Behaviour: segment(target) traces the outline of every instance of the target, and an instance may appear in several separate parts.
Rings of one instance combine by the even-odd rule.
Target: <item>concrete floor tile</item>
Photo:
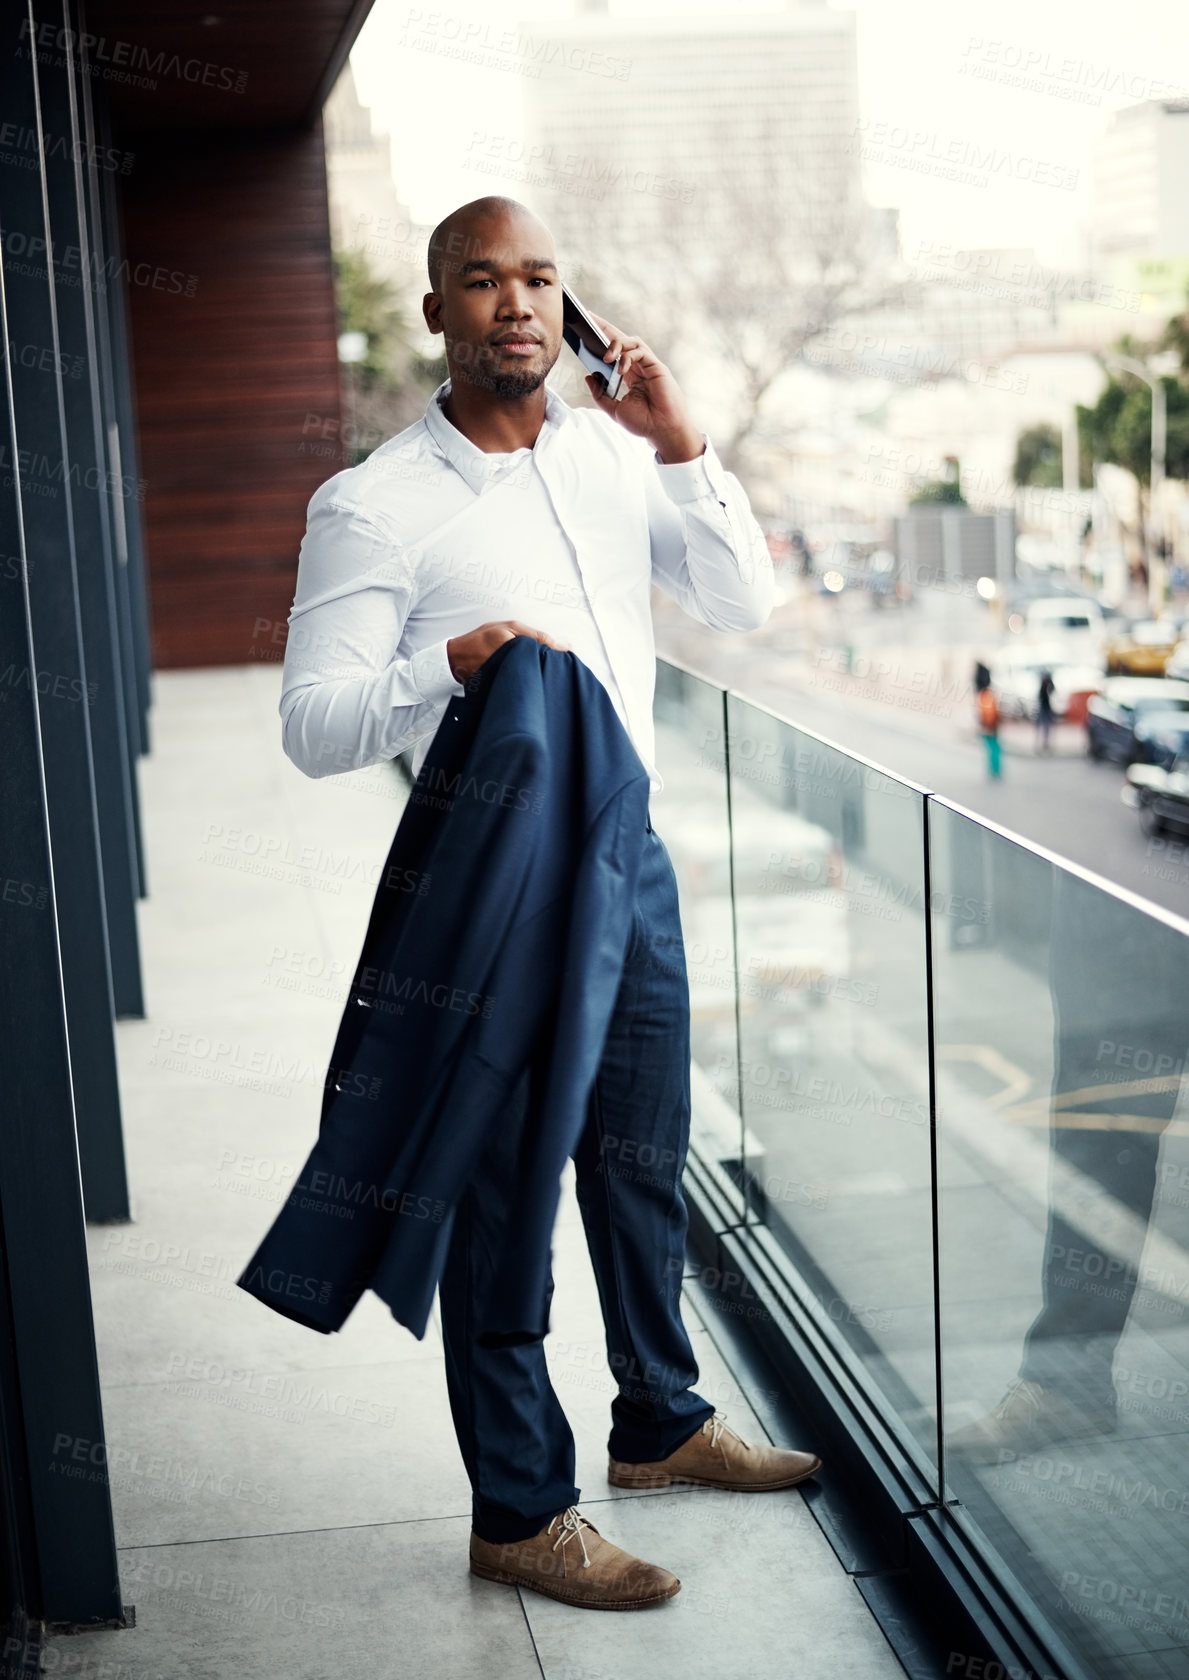
[[[246,1381],[194,1381],[183,1372],[175,1382],[109,1390],[103,1399],[119,1544],[146,1545],[469,1514],[472,1496],[455,1438],[441,1363],[416,1360],[405,1363],[284,1372],[252,1371]]]
[[[654,1680],[785,1680],[817,1680],[842,1673],[857,1680],[904,1680],[901,1666],[795,1490],[780,1493],[730,1496],[713,1490],[695,1489],[616,1503],[613,1512],[585,1502],[581,1509],[614,1543],[679,1575],[683,1589],[674,1599],[634,1615],[628,1631],[617,1616],[594,1616],[525,1591],[525,1608],[546,1680],[602,1680],[628,1666]]]
[[[225,1228],[230,1215],[216,1201],[210,1204],[220,1219],[204,1230],[182,1197],[161,1203],[164,1216],[176,1208],[174,1221],[151,1217],[132,1225],[93,1227],[88,1231],[92,1295],[101,1373],[105,1388],[170,1379],[199,1360],[215,1371],[275,1371],[441,1359],[441,1343],[437,1325],[431,1321],[422,1340],[415,1338],[374,1294],[365,1294],[340,1331],[326,1336],[279,1315],[237,1287],[236,1280],[268,1226],[269,1208],[246,1199],[238,1235]],[[156,1214],[152,1197],[142,1195],[137,1203]]]
[[[125,1601],[136,1605],[136,1628],[55,1638],[50,1645],[55,1669],[83,1680],[266,1680],[372,1680],[392,1674],[416,1680],[539,1680],[541,1672],[516,1589],[482,1581],[468,1572],[469,1517],[124,1551],[120,1560]]]

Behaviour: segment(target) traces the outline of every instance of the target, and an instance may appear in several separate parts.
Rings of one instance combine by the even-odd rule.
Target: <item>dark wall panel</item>
[[[122,186],[125,248],[152,615],[154,663],[160,667],[244,663],[262,654],[267,638],[253,633],[256,619],[285,620],[290,607],[308,499],[333,466],[309,447],[308,415],[335,422],[339,414],[337,338],[321,124],[314,129],[267,135],[241,130],[231,134],[153,134]]]
[[[93,56],[101,72],[118,66],[125,74],[109,81],[114,113],[122,128],[174,129],[291,126],[319,112],[370,9],[371,0],[240,0],[215,12],[186,0],[89,0],[85,26],[94,38]]]

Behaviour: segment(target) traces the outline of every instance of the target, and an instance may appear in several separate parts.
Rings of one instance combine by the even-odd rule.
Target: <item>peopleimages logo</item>
[[[472,774],[465,777],[460,771],[450,775],[440,766],[425,766],[410,797],[410,802],[428,803],[440,806],[451,803],[455,798],[477,800],[486,804],[536,813],[545,805],[543,792],[490,779],[480,782]]]
[[[6,484],[19,480],[22,494],[55,494],[63,485],[70,484],[128,498],[143,499],[145,480],[136,480],[130,475],[117,475],[105,469],[90,467],[83,470],[77,461],[65,462],[61,456],[51,456],[19,447],[14,456],[10,454],[7,442],[0,442],[0,474]]]
[[[859,119],[854,125],[851,150],[871,162],[882,162],[985,188],[992,177],[1005,175],[1019,181],[1071,191],[1077,187],[1079,172],[1052,160],[1042,159],[962,136],[953,136],[892,121]]]
[[[141,44],[118,40],[109,42],[107,37],[56,25],[49,21],[36,25],[26,17],[21,22],[19,39],[31,42],[39,54],[52,51],[84,57],[91,73],[98,72],[115,80],[133,79],[129,72],[140,72],[152,77],[170,77],[193,84],[242,93],[247,86],[248,72],[218,65],[197,57],[185,58],[176,53],[169,54],[163,49],[153,51]]]
[[[127,174],[131,171],[136,154],[64,136],[56,136],[52,132],[14,122],[0,123],[0,149],[19,160],[20,167],[37,169],[42,158],[48,160],[54,158],[87,164],[93,167]]]
[[[418,1003],[488,1019],[494,1014],[495,999],[479,992],[470,992],[441,983],[432,984],[425,979],[411,975],[397,976],[393,971],[364,966],[359,972],[358,992],[369,994],[379,1009],[403,1014],[405,1003]]]
[[[1111,64],[1099,64],[1073,55],[1057,56],[1045,48],[1029,43],[970,36],[959,71],[983,79],[995,81],[1096,106],[1101,104],[1104,96],[1115,95],[1134,102],[1157,99],[1179,99],[1186,96],[1185,86]]]
[[[96,253],[72,244],[56,245],[38,234],[10,228],[3,232],[3,247],[6,265],[11,272],[43,278],[48,272],[46,258],[53,266],[55,284],[61,285],[110,284],[120,277],[126,284],[192,297],[197,293],[198,276],[144,260],[133,264],[126,258],[120,260],[113,256],[100,260]]]
[[[400,45],[437,52],[442,55],[514,70],[538,78],[543,67],[564,69],[627,82],[634,61],[557,37],[540,36],[439,10],[427,12],[419,7],[409,7],[404,18]]]

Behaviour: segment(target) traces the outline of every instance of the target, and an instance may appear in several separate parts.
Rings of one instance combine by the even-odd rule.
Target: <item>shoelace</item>
[[[716,1411],[713,1415],[703,1426],[704,1430],[709,1430],[710,1444],[712,1448],[716,1447],[724,1431],[734,1437],[745,1450],[749,1450],[749,1444],[743,1441],[734,1430],[727,1425],[724,1413]]]
[[[1035,1385],[1018,1377],[1011,1380],[1004,1395],[994,1410],[993,1415],[998,1418],[1004,1418],[1017,1401],[1021,1399],[1038,1415],[1041,1410],[1041,1401]]]
[[[588,1567],[591,1561],[587,1552],[582,1527],[593,1526],[581,1515],[576,1506],[570,1506],[561,1515],[561,1527],[552,1548],[555,1552],[561,1545],[564,1554],[564,1547],[567,1541],[577,1535],[583,1555],[583,1567]],[[549,1526],[552,1530],[553,1522],[559,1521],[556,1516]]]

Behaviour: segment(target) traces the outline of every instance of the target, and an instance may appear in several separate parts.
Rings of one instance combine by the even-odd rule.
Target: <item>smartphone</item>
[[[610,346],[610,341],[589,315],[567,287],[563,285],[563,338],[587,371],[600,376],[605,395],[617,400],[627,392],[624,382],[613,363],[603,361],[602,357]]]

